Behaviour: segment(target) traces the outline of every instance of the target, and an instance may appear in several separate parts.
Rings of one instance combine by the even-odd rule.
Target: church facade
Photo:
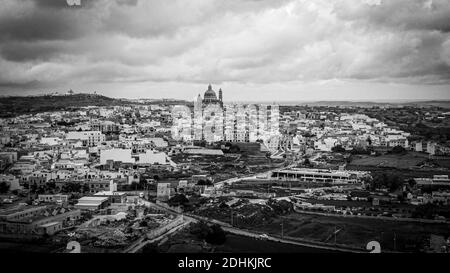
[[[224,104],[223,99],[223,92],[220,88],[218,97],[210,84],[203,97],[199,94],[194,102],[194,106],[193,113],[188,106],[182,105],[173,106],[172,115],[173,123],[172,132],[172,136],[175,140],[182,141],[204,140],[210,143],[219,141],[238,142],[248,142],[265,141],[274,136],[279,134],[279,109],[278,105],[251,104]]]

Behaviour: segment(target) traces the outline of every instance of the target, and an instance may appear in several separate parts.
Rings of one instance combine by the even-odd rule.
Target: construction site
[[[130,209],[126,212],[120,212],[115,215],[97,215],[74,230],[62,232],[54,236],[53,240],[58,241],[66,246],[68,242],[79,242],[82,253],[118,253],[127,252],[128,248],[136,243],[153,237],[154,233],[162,229],[176,220],[176,216],[172,214],[164,213],[158,210],[142,206],[136,206]],[[55,252],[70,252],[73,250],[63,247]]]

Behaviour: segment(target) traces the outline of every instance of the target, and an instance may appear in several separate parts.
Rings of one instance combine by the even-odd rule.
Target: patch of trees
[[[118,99],[109,98],[101,95],[85,94],[75,94],[68,96],[42,96],[22,97],[24,96],[6,97],[0,98],[0,117],[12,117],[24,114],[37,113],[42,112],[67,110],[71,108],[76,108],[94,105],[101,106],[118,105],[122,105],[125,103]]]
[[[267,204],[269,206],[273,209],[276,215],[285,215],[293,211],[293,204],[290,202],[283,200],[279,201],[273,200],[275,199],[270,199]]]
[[[70,183],[66,183],[62,186],[61,191],[63,193],[80,193],[87,192],[89,191],[89,187],[87,184],[83,184],[83,185],[79,183],[69,182]]]
[[[195,146],[204,147],[206,147],[207,143],[205,140],[195,140],[194,143]]]
[[[75,122],[59,121],[55,123],[57,124],[55,125],[60,126],[64,126],[68,127],[76,125],[75,124]]]
[[[189,201],[184,194],[177,194],[168,200],[168,204],[171,206],[179,206],[184,205],[188,203],[189,203]]]
[[[370,149],[366,149],[362,147],[354,147],[351,151],[350,153],[353,155],[367,155],[371,154],[372,151]]]
[[[0,193],[2,193],[3,194],[8,192],[10,187],[10,185],[9,184],[5,182],[1,182],[0,185]]]
[[[388,153],[395,154],[405,154],[407,152],[405,148],[401,146],[396,146]]]
[[[309,132],[306,132],[301,135],[306,138],[311,138],[316,136],[316,135]]]
[[[370,185],[373,190],[383,188],[387,188],[391,191],[395,191],[401,187],[403,185],[404,181],[402,178],[397,175],[389,174],[391,173],[387,173],[383,172],[385,173],[377,173],[372,177],[374,178],[370,181]]]
[[[157,254],[155,253],[160,253],[157,246],[156,246],[152,244],[146,244],[142,250],[142,253],[147,254],[153,253]]]
[[[197,184],[197,185],[202,186],[211,186],[213,185],[212,181],[208,180],[204,180],[202,179],[198,181]]]
[[[240,149],[239,146],[236,145],[229,142],[227,142],[222,145],[225,148],[222,148],[222,151],[225,153],[240,153]]]
[[[131,191],[144,190],[145,188],[146,183],[145,182],[141,182],[137,183],[138,182],[133,182],[130,184],[122,185],[120,186],[120,190],[125,191]]]
[[[444,214],[439,211],[439,207],[435,204],[433,204],[429,203],[429,204],[420,205],[416,207],[412,214],[412,218],[417,218],[432,219],[438,214]],[[446,215],[442,215],[445,216],[450,216],[450,213],[447,211]]]
[[[306,158],[303,163],[304,166],[311,167],[312,165],[311,161],[308,159],[310,158]]]
[[[342,145],[338,145],[334,146],[331,150],[333,152],[340,153],[344,153],[346,152],[345,148],[342,147]]]
[[[426,125],[420,122],[419,121],[414,128],[414,134],[417,135],[424,137],[427,140],[432,140],[440,142],[444,142],[448,140],[448,136],[450,133],[450,128],[448,127],[442,127],[442,126],[434,128]]]
[[[215,224],[210,226],[206,222],[202,221],[195,223],[193,223],[190,228],[190,233],[196,236],[198,239],[206,241],[208,243],[215,245],[222,245],[226,240],[226,235],[224,231],[219,225]]]
[[[36,185],[38,184],[33,183],[30,188],[30,192],[33,193],[41,194],[48,193],[55,193],[57,188],[55,182],[51,181],[52,182],[48,182],[43,185],[39,186]],[[28,186],[28,184],[25,184],[25,186]],[[88,190],[89,192],[89,189]]]

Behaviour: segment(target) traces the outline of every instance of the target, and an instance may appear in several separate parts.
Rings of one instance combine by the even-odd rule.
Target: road
[[[289,239],[281,238],[276,237],[267,235],[267,236],[262,237],[261,234],[256,233],[242,230],[241,229],[226,227],[222,227],[224,231],[237,235],[255,238],[256,239],[262,239],[275,242],[289,244],[296,245],[304,247],[314,248],[326,250],[333,252],[342,252],[361,253],[365,253],[365,251],[347,248],[337,247],[332,246],[320,245],[313,243],[306,242],[298,240]]]
[[[148,236],[144,235],[139,238],[139,239],[134,242],[128,247],[124,250],[123,249],[122,253],[135,253],[140,245],[148,238],[146,237]]]
[[[123,253],[135,253],[147,245],[147,244],[159,241],[176,232],[183,229],[191,223],[192,222],[188,220],[182,224],[175,227],[162,234],[155,238],[149,239],[148,240],[147,235],[145,235],[133,243],[133,244],[123,251]]]
[[[264,172],[249,176],[243,177],[238,177],[232,178],[222,181],[218,182],[214,184],[214,187],[218,188],[222,188],[226,182],[229,185],[238,182],[242,180],[254,180],[259,178],[257,177],[268,177],[270,173],[274,171],[278,171],[286,168],[290,168],[295,166],[299,163],[296,162],[293,162],[293,163],[287,166],[285,166],[277,168]]]
[[[366,219],[373,220],[381,220],[388,221],[407,222],[420,223],[431,224],[450,224],[450,222],[446,220],[425,219],[419,218],[407,218],[395,217],[381,216],[383,215],[375,216],[360,215],[348,214],[328,213],[324,212],[309,211],[298,209],[294,209],[297,213],[302,214],[315,215],[331,217],[352,218]]]
[[[174,213],[178,215],[181,215],[190,222],[196,222],[202,220],[209,223],[216,224],[220,225],[225,231],[234,234],[254,238],[261,239],[262,234],[257,232],[239,229],[231,226],[230,224],[218,221],[214,219],[199,216],[190,214],[183,214],[165,207],[160,206],[154,203],[151,203],[145,200],[141,200],[141,203],[148,206],[155,206],[161,209],[170,213]],[[312,248],[316,248],[333,251],[348,252],[364,253],[365,251],[340,246],[336,246],[324,244],[313,242],[309,242],[295,238],[280,238],[273,236],[265,236],[265,240],[270,240],[276,242],[308,247]],[[219,182],[215,184],[215,187],[221,188],[226,183],[231,184],[239,181],[245,179],[256,179],[257,176],[266,175],[273,171],[290,167],[295,165],[297,163],[294,163],[286,167],[279,168],[259,174],[246,177],[234,178]],[[142,242],[138,242],[137,246],[145,243],[144,241]],[[160,237],[167,236],[165,234]]]
[[[331,245],[323,243],[324,244],[302,240],[295,238],[291,238],[287,237],[281,238],[275,236],[271,236],[264,234],[264,237],[262,237],[263,233],[254,232],[254,231],[245,230],[233,227],[230,224],[221,222],[214,219],[210,219],[196,215],[189,214],[183,216],[191,219],[194,221],[202,220],[214,224],[219,224],[224,231],[237,235],[244,236],[256,239],[260,239],[264,238],[266,240],[282,243],[290,244],[295,245],[312,248],[316,248],[330,251],[335,252],[360,253],[367,253],[363,250],[359,250],[355,248],[347,247],[338,245],[338,246]]]

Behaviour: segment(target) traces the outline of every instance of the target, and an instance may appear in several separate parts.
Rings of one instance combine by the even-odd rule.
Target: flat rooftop
[[[45,224],[39,226],[41,227],[45,227],[43,228],[48,227],[49,227],[59,224],[59,222],[50,222],[52,223],[49,223]]]
[[[357,172],[349,171],[330,170],[326,169],[304,169],[294,168],[290,168],[288,169],[284,169],[276,171],[273,171],[273,173],[281,173],[300,174],[304,174],[321,175],[319,174],[328,175],[332,175],[349,176],[356,173]]]
[[[88,197],[83,197],[79,199],[78,198],[78,202],[82,201],[86,201],[87,203],[88,201],[95,202],[104,201],[108,200],[108,197],[96,196],[92,196]]]
[[[93,195],[96,197],[99,196],[97,197],[104,196],[123,196],[127,194],[124,192],[116,192],[106,191],[103,191],[99,192]]]

